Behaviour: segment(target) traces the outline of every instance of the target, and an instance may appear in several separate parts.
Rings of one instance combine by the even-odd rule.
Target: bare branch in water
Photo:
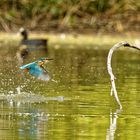
[[[110,76],[111,84],[112,85],[111,90],[111,95],[114,93],[115,98],[120,107],[121,110],[122,108],[122,106],[118,96],[115,84],[115,79],[116,79],[112,71],[111,62],[112,56],[114,51],[122,46],[127,47],[134,48],[140,50],[140,48],[136,46],[133,46],[126,42],[120,42],[116,44],[110,49],[110,50],[108,54],[107,61],[107,69]]]
[[[116,129],[117,131],[117,120],[119,116],[117,116],[121,113],[122,109],[118,109],[113,113],[114,112],[110,112],[110,126],[107,130],[106,140],[114,140]]]

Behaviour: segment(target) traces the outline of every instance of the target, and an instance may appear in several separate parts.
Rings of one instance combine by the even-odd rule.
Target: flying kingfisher
[[[29,74],[30,74],[37,78],[38,79],[46,81],[49,81],[50,79],[49,72],[45,69],[43,65],[50,60],[54,60],[50,58],[41,58],[31,63],[24,65],[19,68],[22,70],[24,70],[24,72],[29,72]]]

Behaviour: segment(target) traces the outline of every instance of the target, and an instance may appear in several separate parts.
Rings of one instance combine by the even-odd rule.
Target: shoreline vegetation
[[[81,33],[109,33],[115,33],[134,32],[139,33],[140,27],[140,5],[139,0],[129,0],[131,1],[125,0],[87,0],[89,1],[81,0],[31,0],[33,1],[27,0],[4,0],[0,2],[0,30],[3,31],[10,32],[17,31],[20,27],[24,27],[32,31],[55,32],[61,33],[63,32],[68,33],[72,32]]]

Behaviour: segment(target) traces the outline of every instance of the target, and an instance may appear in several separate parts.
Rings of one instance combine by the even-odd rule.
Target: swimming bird
[[[28,33],[26,29],[22,28],[20,28],[19,33],[21,34],[22,38],[21,43],[20,41],[20,45],[27,45],[29,50],[34,50],[43,49],[47,49],[47,45],[48,41],[47,39],[36,39],[38,38],[32,39],[28,39]]]
[[[19,68],[22,70],[24,70],[24,72],[29,72],[29,74],[30,74],[38,79],[46,81],[49,81],[50,79],[49,72],[45,69],[43,65],[50,60],[54,60],[53,59],[47,58],[42,58],[38,59],[38,60],[28,64],[24,65]]]

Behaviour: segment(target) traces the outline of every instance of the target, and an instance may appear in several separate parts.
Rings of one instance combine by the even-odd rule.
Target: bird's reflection
[[[18,59],[18,64],[19,66],[23,65],[23,63],[29,52],[27,46],[23,45],[22,45],[16,53],[17,61]]]
[[[118,116],[122,111],[122,109],[118,109],[114,112],[111,111],[110,114],[110,125],[108,129],[107,130],[106,140],[114,140],[115,130],[116,132],[117,126],[117,122]]]
[[[23,65],[26,58],[28,58],[28,56],[32,54],[32,55],[38,53],[36,54],[40,54],[40,52],[44,52],[46,57],[46,52],[48,55],[48,47],[47,49],[48,43],[48,39],[38,38],[29,39],[28,36],[28,31],[26,29],[22,28],[21,27],[18,33],[19,34],[23,37],[22,38],[19,44],[18,49],[16,53],[16,55],[18,62],[19,66]]]

